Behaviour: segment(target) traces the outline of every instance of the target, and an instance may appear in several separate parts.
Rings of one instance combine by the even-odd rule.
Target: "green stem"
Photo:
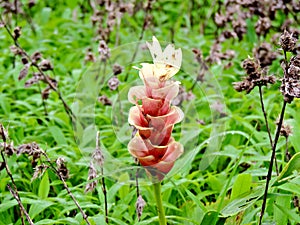
[[[162,203],[161,190],[161,182],[157,182],[159,183],[155,183],[153,184],[154,190],[154,194],[156,202],[157,207],[157,211],[159,219],[159,224],[161,225],[165,225],[167,224],[166,221],[164,210]]]

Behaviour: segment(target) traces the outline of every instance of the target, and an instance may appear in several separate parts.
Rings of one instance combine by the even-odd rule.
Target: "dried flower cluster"
[[[267,86],[267,84],[273,84],[276,82],[276,78],[272,75],[268,76],[264,75],[259,64],[256,60],[248,58],[243,63],[243,67],[246,72],[248,76],[244,78],[244,80],[240,82],[236,82],[234,83],[234,87],[237,91],[241,92],[242,91],[246,91],[247,94],[251,92],[254,88],[256,86]]]
[[[93,26],[97,27],[97,30],[98,40],[103,40],[107,42],[109,39],[111,31],[112,32],[116,25],[119,25],[124,14],[125,13],[132,15],[134,5],[131,3],[127,1],[118,1],[104,0],[102,1],[97,0],[91,1],[90,2],[93,9],[93,14],[91,18],[91,19]]]
[[[261,45],[254,49],[253,55],[254,54],[256,59],[257,59],[259,63],[261,68],[265,68],[268,66],[272,65],[273,61],[277,58],[277,54],[272,49],[271,44],[267,43],[268,42],[263,42]]]
[[[29,72],[29,68],[32,67],[37,69],[37,71],[32,73],[32,77],[28,79],[25,83],[25,87],[27,88],[41,81],[42,82],[48,85],[46,87],[41,94],[43,99],[47,99],[49,96],[51,90],[57,91],[58,81],[53,78],[51,78],[48,74],[47,76],[44,72],[51,70],[53,70],[53,66],[49,60],[45,59],[43,59],[42,55],[39,51],[34,53],[30,56],[21,48],[14,45],[10,48],[12,53],[16,56],[20,56],[22,64],[24,65],[19,74],[18,80],[22,80],[24,79],[28,76]]]
[[[298,34],[294,35],[293,33],[289,33],[288,31],[284,31],[280,38],[280,44],[284,52],[285,58],[285,63],[282,64],[283,72],[284,70],[284,75],[280,89],[283,95],[286,102],[291,103],[295,97],[300,99],[300,54],[297,55],[292,57],[291,58],[289,62],[288,61],[286,57],[286,52],[293,52],[296,46],[298,39]]]
[[[284,96],[285,100],[289,103],[291,103],[294,98],[300,98],[300,55],[299,55],[292,57],[292,58],[287,66],[282,64],[284,72],[284,77],[282,80],[282,84],[280,88],[281,91]]]
[[[101,175],[103,175],[103,168],[104,160],[104,156],[100,147],[99,137],[100,133],[98,132],[97,131],[96,141],[96,145],[95,150],[92,155],[92,157],[90,161],[88,176],[88,181],[91,181],[87,183],[85,190],[85,192],[92,191],[94,190],[98,183],[98,180],[96,179],[98,175],[98,172],[95,166],[96,164],[101,170]]]
[[[138,219],[140,219],[142,215],[143,210],[146,204],[146,203],[142,196],[140,195],[139,195],[136,202],[136,210],[138,217]]]
[[[173,166],[175,161],[183,152],[183,146],[179,143],[171,136],[174,124],[178,123],[183,119],[184,115],[180,108],[171,105],[172,100],[176,97],[179,91],[179,82],[169,80],[178,72],[181,65],[181,58],[182,56],[181,49],[175,50],[174,45],[168,45],[163,52],[160,45],[154,36],[152,44],[147,43],[149,49],[153,58],[154,64],[143,63],[141,69],[139,69],[139,77],[143,80],[144,86],[137,86],[133,87],[129,90],[128,97],[130,102],[136,105],[130,109],[128,122],[137,129],[137,133],[129,143],[128,148],[130,152],[148,172],[156,179],[162,180],[165,174],[169,172]]]
[[[277,13],[282,11],[285,15],[290,12],[296,14],[299,12],[299,1],[292,0],[294,1],[275,0],[277,1],[269,0],[241,0],[243,1],[235,0],[227,0],[225,4],[219,7],[219,11],[215,15],[215,24],[220,28],[224,29],[223,33],[220,35],[224,38],[233,38],[238,37],[239,40],[242,40],[247,31],[247,25],[246,20],[249,19],[253,20],[256,16],[260,16],[259,17],[255,25],[255,31],[257,35],[265,37],[268,33],[272,26],[271,22],[275,19]],[[285,29],[283,26],[282,31]]]

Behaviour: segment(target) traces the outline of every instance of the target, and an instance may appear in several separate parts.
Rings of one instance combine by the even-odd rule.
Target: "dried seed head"
[[[46,164],[42,164],[37,166],[34,168],[34,173],[31,180],[32,181],[39,177],[41,177],[45,172],[49,166],[45,165]]]
[[[297,56],[293,56],[290,61],[290,64],[296,67],[300,67],[300,55],[295,55]]]
[[[18,39],[21,35],[22,31],[21,33],[21,27],[18,27],[14,28],[13,32],[14,40],[18,40]]]
[[[289,33],[286,29],[283,34],[280,37],[280,45],[284,51],[289,52],[293,51],[295,47],[297,42],[297,38],[294,37],[292,33]]]
[[[139,221],[142,215],[143,210],[146,204],[145,200],[143,199],[141,195],[139,195],[136,202],[136,210],[138,217]]]
[[[36,73],[34,73],[32,78],[28,79],[25,83],[25,87],[27,88],[33,85],[34,84],[38,83],[39,81],[44,79],[44,77],[38,72]]]
[[[59,174],[64,178],[62,179],[67,179],[69,176],[69,172],[65,164],[65,162],[64,158],[59,157],[56,161],[57,166],[57,170]]]
[[[106,61],[110,56],[110,50],[107,45],[105,41],[103,40],[102,39],[99,43],[98,51],[100,55],[100,59],[103,61]]]
[[[277,80],[275,76],[274,75],[271,75],[266,77],[268,79],[267,82],[267,83],[272,84],[274,84],[276,81]]]
[[[112,103],[107,96],[103,95],[99,97],[98,96],[98,101],[102,103],[103,105],[108,106],[112,105]]]
[[[192,50],[195,56],[196,61],[200,64],[204,63],[203,62],[203,56],[202,52],[198,49],[195,48],[193,49]]]
[[[35,0],[29,0],[28,3],[28,7],[31,8],[36,5],[36,4]]]
[[[144,19],[143,29],[145,30],[149,28],[153,19],[153,16],[151,14],[147,14],[145,20]]]
[[[122,73],[123,69],[123,67],[116,63],[113,65],[113,71],[114,75],[117,75]]]
[[[8,156],[12,156],[14,152],[16,152],[15,148],[14,147],[13,142],[10,143],[5,146],[5,154]]]
[[[134,6],[135,5],[129,2],[127,3],[121,3],[119,11],[122,13],[123,13],[127,12],[129,15],[133,15]]]
[[[42,91],[42,99],[44,99],[45,100],[49,98],[50,90],[51,92],[51,88],[52,87],[48,86]]]
[[[29,70],[30,64],[25,64],[23,68],[21,70],[18,77],[18,80],[20,80],[24,79],[27,75]]]
[[[92,191],[94,190],[97,185],[98,181],[95,179],[97,176],[97,172],[92,162],[90,162],[88,176],[88,181],[93,180],[92,182],[88,182],[85,189],[85,192]]]
[[[115,25],[116,21],[116,16],[114,11],[110,12],[109,12],[107,20],[107,25],[110,30],[112,30],[114,25]]]
[[[53,70],[53,66],[51,64],[49,60],[47,60],[45,59],[41,61],[38,66],[39,66],[42,71],[44,71]]]
[[[248,76],[254,79],[260,78],[261,74],[259,70],[259,65],[254,59],[246,58],[248,59],[244,60],[242,65]]]
[[[35,166],[35,163],[36,165],[38,159],[40,159],[40,157],[43,152],[43,150],[34,142],[26,144],[24,144],[20,145],[17,149],[17,151],[16,149],[17,155],[24,154],[29,154],[27,155],[32,156],[32,165]]]
[[[7,129],[6,131],[4,127],[0,122],[0,137],[5,143],[8,138],[8,134]]]
[[[25,58],[24,55],[21,59],[22,64],[24,64],[24,65],[28,64],[28,60],[26,56]]]
[[[214,19],[215,22],[218,27],[224,27],[227,21],[227,17],[218,13],[216,13]]]
[[[119,83],[120,83],[118,78],[115,76],[113,76],[110,80],[109,78],[108,85],[111,91],[112,90],[113,91],[117,89],[119,85]]]
[[[35,154],[36,153],[40,154],[42,151],[38,145],[37,143],[33,142],[32,143],[24,144],[20,145],[17,149],[17,153],[18,155],[23,154],[27,154],[31,156]]]
[[[254,83],[249,81],[250,80],[245,79],[244,81],[236,82],[233,83],[234,87],[235,90],[239,92],[246,91],[247,94],[251,92],[255,86]]]
[[[286,138],[287,138],[292,135],[292,127],[286,124],[282,124],[280,132],[280,135],[285,137]]]
[[[42,59],[42,54],[39,52],[34,52],[31,57],[32,63],[35,64],[40,60]]]
[[[300,72],[300,67],[295,66],[291,64],[289,67],[287,73],[288,71],[287,75],[288,73],[288,77],[292,78],[296,80],[299,80]]]
[[[18,55],[22,56],[23,52],[21,49],[14,45],[10,46],[10,49],[12,53],[16,56]]]
[[[218,39],[220,42],[223,42],[228,39],[232,38],[236,39],[234,38],[237,38],[237,34],[233,31],[226,30],[222,32]]]
[[[86,53],[84,61],[85,63],[90,62],[95,62],[95,58],[91,48],[88,48]]]
[[[97,164],[101,167],[103,166],[104,160],[104,156],[100,147],[98,146],[97,146],[92,156],[92,157]]]
[[[240,19],[236,21],[233,21],[233,26],[234,30],[237,35],[239,39],[239,41],[241,41],[243,37],[243,36],[247,31],[246,26],[247,28],[246,22],[244,20]]]
[[[255,30],[257,34],[262,36],[266,36],[266,35],[271,27],[271,22],[269,18],[267,17],[260,17],[255,26]]]
[[[267,66],[270,66],[275,59],[276,59],[277,55],[276,53],[272,51],[272,48],[270,44],[265,42],[264,42],[257,48],[255,48],[254,53],[254,54],[258,60],[261,67],[263,68]]]
[[[96,147],[94,153],[92,154],[92,158],[102,169],[104,161],[104,156],[101,149],[100,144],[101,146],[100,137],[100,133],[101,132],[97,131],[96,138]]]
[[[293,101],[294,97],[299,98],[300,98],[300,84],[298,80],[292,78],[286,77],[282,79],[282,83],[280,89],[280,90],[282,93],[286,102],[290,103]]]

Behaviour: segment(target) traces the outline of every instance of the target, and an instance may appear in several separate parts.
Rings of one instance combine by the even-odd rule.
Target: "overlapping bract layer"
[[[141,69],[139,69],[139,77],[143,80],[144,86],[137,86],[133,87],[129,90],[128,97],[129,101],[137,106],[131,107],[128,122],[135,127],[138,131],[134,138],[128,143],[128,148],[131,154],[138,159],[141,165],[146,167],[147,171],[154,176],[161,180],[172,168],[176,159],[183,153],[183,146],[174,140],[171,136],[174,125],[182,121],[184,114],[181,109],[175,106],[171,106],[171,102],[177,95],[179,91],[179,82],[168,80],[178,72],[181,62],[181,50],[175,50],[172,45],[168,45],[163,53],[157,40],[153,38],[153,45],[147,43],[153,57],[154,64],[143,63]]]

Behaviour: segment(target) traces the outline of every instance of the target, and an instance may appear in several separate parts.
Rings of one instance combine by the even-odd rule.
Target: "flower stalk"
[[[161,182],[155,182],[157,183],[153,183],[154,194],[156,202],[158,216],[159,220],[159,224],[162,225],[166,225],[167,223],[166,221],[164,209],[162,204],[161,189]]]

